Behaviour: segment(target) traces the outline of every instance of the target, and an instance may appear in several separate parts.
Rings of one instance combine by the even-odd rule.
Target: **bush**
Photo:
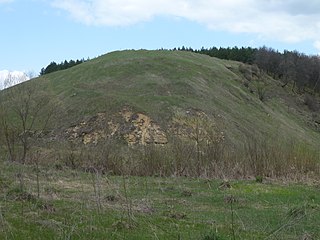
[[[263,177],[261,175],[257,175],[256,178],[255,178],[257,183],[262,183],[263,181]]]
[[[309,109],[310,110],[314,112],[316,112],[320,110],[320,107],[318,102],[316,98],[313,96],[309,94],[305,94],[304,99],[304,103]]]
[[[267,89],[264,83],[260,82],[258,83],[257,83],[256,87],[259,99],[259,100],[263,102],[266,98],[266,91]]]

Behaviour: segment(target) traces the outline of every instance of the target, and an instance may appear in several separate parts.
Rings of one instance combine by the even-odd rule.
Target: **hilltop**
[[[171,170],[169,165],[160,171],[165,174],[172,174],[201,175],[213,161],[220,166],[219,170],[232,167],[230,174],[255,174],[286,175],[289,167],[297,168],[302,164],[299,171],[317,171],[319,166],[318,144],[320,139],[319,128],[319,111],[309,106],[318,104],[319,99],[312,97],[312,104],[307,101],[309,95],[297,94],[286,88],[281,87],[281,83],[267,75],[257,67],[233,61],[223,60],[195,53],[176,51],[120,51],[107,54],[64,70],[45,75],[14,87],[2,93],[3,104],[14,108],[14,102],[8,100],[14,91],[23,93],[23,89],[37,89],[31,96],[34,102],[47,102],[37,114],[32,130],[35,137],[46,143],[45,147],[39,143],[37,147],[50,153],[51,159],[61,145],[66,146],[72,143],[74,148],[70,150],[79,158],[84,157],[79,152],[81,148],[89,149],[93,147],[96,155],[100,145],[117,144],[117,148],[111,147],[108,156],[113,159],[112,164],[103,168],[116,172],[117,157],[126,162],[132,161],[137,169],[135,157],[139,158],[140,154],[146,157],[146,150],[135,152],[141,146],[146,146],[152,150],[153,161],[160,161],[153,165],[151,173],[165,162],[171,162],[175,169]],[[95,165],[78,159],[73,165]],[[11,111],[12,122],[19,124],[19,119]],[[45,131],[39,129],[48,117]],[[279,173],[275,173],[280,162],[283,168]],[[195,161],[192,165],[187,167],[187,163],[190,159]],[[134,156],[128,156],[128,151],[134,151]],[[178,157],[182,159],[180,163],[174,163]],[[158,144],[163,148],[152,148]],[[218,164],[224,159],[223,167]],[[237,162],[242,166],[236,169]],[[141,172],[132,172],[128,170],[132,175]],[[125,151],[127,145],[133,146]],[[180,149],[176,150],[179,142]]]

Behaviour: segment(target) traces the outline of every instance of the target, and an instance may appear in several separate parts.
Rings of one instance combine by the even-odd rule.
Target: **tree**
[[[313,91],[314,92],[320,92],[320,61],[319,57],[315,57],[315,56],[311,58],[312,66],[312,71],[310,77],[310,87]]]
[[[53,72],[67,69],[82,63],[88,60],[80,59],[82,60],[75,60],[77,61],[71,60],[69,62],[66,60],[58,64],[55,62],[54,61],[49,64],[46,68],[42,68],[40,72],[40,76],[51,73]],[[89,58],[88,59],[89,61]]]
[[[211,119],[203,112],[195,110],[191,110],[185,113],[183,112],[178,112],[175,117],[176,125],[176,130],[175,135],[176,135],[182,138],[186,138],[187,142],[191,143],[190,148],[187,150],[194,153],[194,161],[195,173],[200,177],[205,166],[204,160],[210,161],[214,160],[215,156],[210,155],[214,152],[213,149],[219,143],[224,142],[224,137],[222,132],[218,130],[216,123]]]
[[[10,160],[14,161],[19,160],[23,165],[26,161],[26,157],[31,145],[31,138],[37,130],[41,130],[45,128],[53,112],[53,108],[49,106],[50,102],[49,95],[42,91],[31,82],[27,82],[10,88],[3,92],[1,92],[1,128],[5,137],[4,141],[7,148]],[[42,115],[40,114],[46,110],[46,115]]]
[[[1,105],[0,116],[1,136],[5,137],[4,138],[5,147],[7,148],[9,159],[11,161],[16,161],[16,148],[15,150],[16,143],[16,139],[17,133],[16,129],[11,126],[10,125],[7,118],[6,114],[7,114],[6,110],[2,104]]]
[[[273,78],[279,78],[280,74],[280,68],[279,68],[281,61],[282,55],[277,51],[271,48],[268,48],[264,46],[264,47],[258,49],[255,54],[255,63],[268,74],[273,76]]]
[[[280,63],[279,67],[280,73],[280,77],[283,82],[283,83],[282,87],[286,87],[290,81],[295,81],[296,77],[296,64],[297,58],[298,56],[293,52],[292,52],[285,50],[283,54],[282,60]]]
[[[258,49],[256,48],[244,47],[240,48],[236,47],[230,48],[231,47],[226,48],[220,47],[221,48],[213,47],[207,49],[203,47],[199,50],[194,50],[190,47],[186,49],[183,45],[182,49],[178,48],[178,50],[195,52],[217,58],[238,61],[250,64],[255,64],[266,73],[276,79],[282,82],[282,87],[285,87],[292,82],[292,92],[296,89],[300,92],[304,92],[308,87],[308,91],[314,94],[320,91],[320,60],[319,56],[308,56],[297,51],[290,51],[286,50],[282,53],[276,50],[264,46]],[[176,48],[172,49],[176,51]]]

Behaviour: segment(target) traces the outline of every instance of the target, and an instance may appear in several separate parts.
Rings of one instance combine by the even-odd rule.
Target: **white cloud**
[[[240,33],[253,33],[262,38],[294,43],[306,40],[316,41],[320,40],[320,7],[319,0],[276,0],[176,0],[174,1],[168,0],[67,0],[53,0],[53,6],[66,11],[76,20],[87,25],[122,26],[126,26],[133,25],[142,21],[148,21],[157,16],[168,16],[184,18],[204,25],[211,29]]]
[[[319,52],[320,55],[320,40],[318,40],[314,42],[314,46]]]
[[[6,3],[13,2],[13,0],[0,0],[0,4]]]
[[[170,14],[170,12],[168,6],[172,6],[172,1],[168,0],[155,1],[145,0],[106,0],[108,1],[100,0],[55,0],[52,6],[68,11],[74,19],[83,23],[90,25],[124,26],[135,24],[139,22],[148,20],[157,15],[162,14]],[[171,14],[174,15],[174,11]]]

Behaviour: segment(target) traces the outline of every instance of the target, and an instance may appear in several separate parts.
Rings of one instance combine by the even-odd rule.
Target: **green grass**
[[[320,218],[320,204],[319,185],[313,184],[270,182],[258,183],[254,180],[238,181],[230,181],[230,188],[220,180],[181,178],[136,177],[98,175],[65,169],[61,170],[54,170],[50,167],[40,169],[40,199],[37,198],[36,177],[34,167],[5,163],[1,163],[0,227],[0,239],[160,239],[216,239],[234,239],[269,239],[299,239],[308,234],[315,239],[320,238],[320,230],[317,223]],[[23,177],[25,195],[21,195],[20,184],[17,174]]]
[[[25,84],[42,89],[54,102],[59,104],[55,119],[51,123],[55,128],[64,129],[80,121],[86,116],[92,116],[100,112],[108,112],[111,118],[126,105],[138,112],[144,112],[166,129],[176,109],[197,109],[203,111],[215,120],[218,115],[222,117],[223,123],[220,127],[228,136],[230,141],[236,145],[240,143],[244,134],[250,134],[254,128],[261,135],[277,132],[289,139],[296,139],[315,146],[320,140],[320,134],[308,125],[307,120],[311,114],[295,101],[299,96],[292,96],[289,90],[280,88],[278,82],[265,76],[261,78],[267,85],[266,100],[261,103],[256,92],[252,93],[244,86],[245,79],[238,69],[240,63],[222,60],[194,53],[174,51],[120,51],[107,54],[69,69],[49,74],[33,80]],[[255,79],[248,86],[255,90]]]

